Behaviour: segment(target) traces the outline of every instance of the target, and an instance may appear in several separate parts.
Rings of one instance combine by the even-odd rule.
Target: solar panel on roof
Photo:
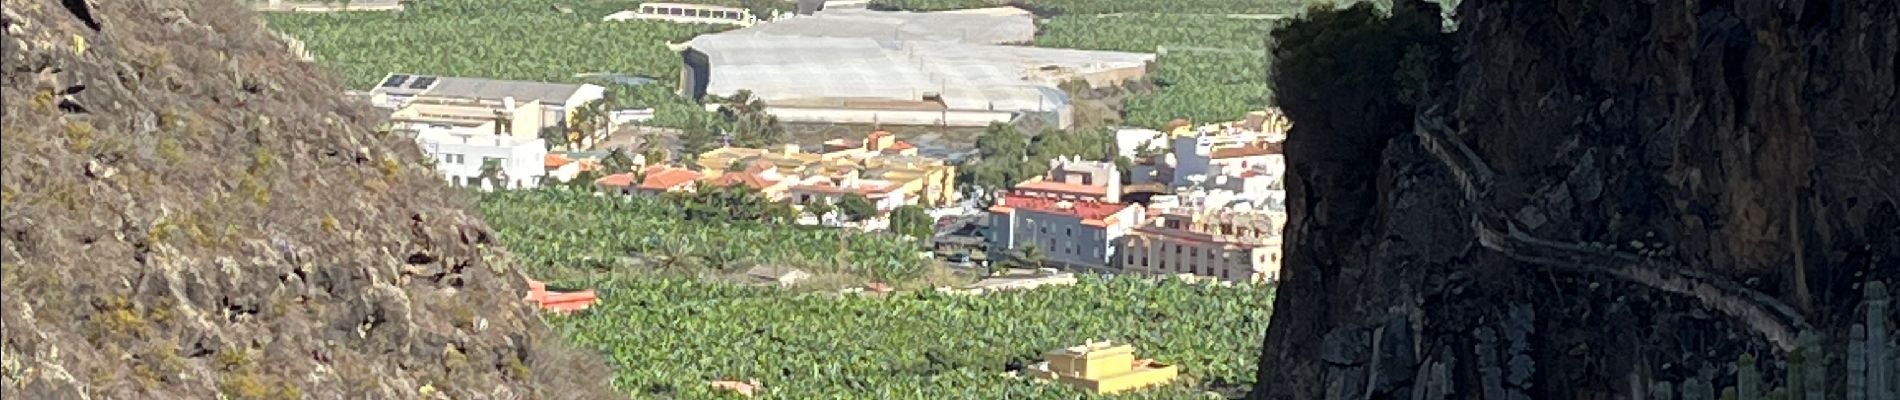
[[[410,79],[408,75],[395,74],[389,77],[381,83],[380,87],[390,88],[399,87],[405,80]]]
[[[426,89],[435,82],[437,78],[432,76],[422,76],[416,78],[408,87],[411,89]]]

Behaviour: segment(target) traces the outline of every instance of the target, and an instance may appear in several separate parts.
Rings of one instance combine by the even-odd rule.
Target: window
[[[1092,185],[1093,183],[1092,175],[1081,175],[1082,185]]]
[[[481,178],[477,177],[467,177],[466,180],[468,186],[473,187],[482,187]]]
[[[1177,244],[1173,246],[1174,254],[1178,255],[1182,253],[1182,250],[1181,252],[1183,246]]]
[[[445,153],[442,155],[445,163],[451,164],[455,164],[459,165],[464,163],[464,155],[461,154]]]
[[[1065,228],[1065,236],[1073,237],[1073,233],[1072,228]]]
[[[1189,253],[1190,257],[1196,258],[1200,257],[1199,247],[1194,247],[1196,248],[1189,248],[1190,252]]]

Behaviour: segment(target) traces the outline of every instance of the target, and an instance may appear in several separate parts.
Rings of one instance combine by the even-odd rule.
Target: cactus
[[[1827,386],[1825,376],[1827,364],[1827,358],[1819,338],[1811,332],[1803,332],[1798,339],[1803,352],[1812,357],[1806,364],[1805,372],[1800,377],[1805,380],[1803,387],[1806,393],[1803,398],[1813,400],[1822,400],[1827,399],[1825,395]]]
[[[1737,390],[1733,385],[1722,390],[1719,398],[1722,400],[1737,400],[1738,398]]]
[[[1890,336],[1894,328],[1888,325],[1890,299],[1887,285],[1879,281],[1872,281],[1865,288],[1866,319],[1865,323],[1866,337],[1865,357],[1867,361],[1866,380],[1866,395],[1869,400],[1893,400],[1900,395],[1895,388],[1896,380],[1900,380],[1900,371],[1896,371],[1895,364],[1900,361],[1895,358]]]
[[[1761,378],[1755,357],[1751,354],[1744,353],[1739,359],[1737,365],[1737,382],[1736,391],[1738,400],[1761,400]]]
[[[1652,396],[1654,399],[1661,400],[1675,400],[1675,388],[1670,382],[1658,382],[1653,385]]]
[[[1808,361],[1807,348],[1805,346],[1796,348],[1787,355],[1785,374],[1782,387],[1777,390],[1784,394],[1786,400],[1807,400],[1806,395],[1804,373]]]
[[[1711,384],[1700,376],[1688,378],[1683,384],[1681,390],[1681,396],[1682,400],[1716,400],[1711,393]]]
[[[1866,326],[1859,324],[1854,324],[1850,331],[1850,342],[1848,354],[1847,377],[1846,383],[1848,400],[1867,400],[1868,396],[1867,385],[1867,337]]]

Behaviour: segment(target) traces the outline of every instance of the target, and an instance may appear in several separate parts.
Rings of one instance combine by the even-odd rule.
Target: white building
[[[1178,187],[1191,185],[1190,177],[1201,176],[1210,179],[1219,175],[1238,176],[1265,166],[1269,175],[1277,175],[1284,172],[1283,141],[1272,141],[1268,135],[1233,126],[1210,125],[1189,131],[1184,126],[1171,135],[1172,180],[1169,185]]]
[[[434,159],[436,169],[455,186],[472,186],[490,190],[495,189],[490,181],[482,178],[483,165],[491,160],[500,168],[499,177],[508,190],[537,187],[546,173],[545,164],[546,149],[541,139],[523,139],[510,136],[486,134],[461,134],[447,130],[425,129],[416,132],[416,140],[424,155]]]

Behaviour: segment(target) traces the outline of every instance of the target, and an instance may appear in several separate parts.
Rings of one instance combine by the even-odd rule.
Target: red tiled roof
[[[1043,191],[1102,196],[1107,195],[1107,187],[1099,185],[1085,185],[1055,181],[1040,180],[1018,184],[1015,189],[1030,191]]]
[[[644,181],[640,185],[640,189],[653,190],[667,190],[700,179],[703,175],[697,172],[686,169],[661,166],[648,167]]]
[[[1073,216],[1082,219],[1084,223],[1096,226],[1103,226],[1116,221],[1112,216],[1132,205],[1119,203],[1107,203],[1091,201],[1070,202],[1068,207],[1057,207],[1061,200],[1012,194],[1007,194],[995,205],[990,208],[991,213],[1006,213],[1016,210],[1028,210],[1044,213]]]
[[[625,187],[631,184],[634,177],[632,173],[621,173],[619,174],[614,174],[599,178],[594,183],[598,186]]]
[[[562,154],[548,154],[544,156],[544,164],[545,168],[557,168],[573,161]]]
[[[903,141],[895,141],[889,149],[894,150],[905,150],[910,149],[915,147],[911,144]]]

